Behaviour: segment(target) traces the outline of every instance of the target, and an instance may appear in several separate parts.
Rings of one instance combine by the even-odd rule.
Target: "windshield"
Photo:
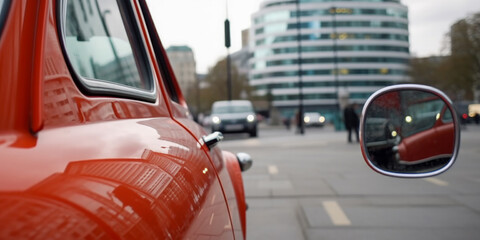
[[[420,102],[411,105],[407,107],[403,131],[404,136],[409,136],[419,132],[424,131],[430,129],[434,126],[436,121],[440,118],[440,115],[445,104],[440,98],[435,100]],[[448,115],[452,116],[448,111]]]
[[[220,107],[215,107],[213,110],[213,114],[217,114],[234,113],[239,113],[252,112],[252,108],[249,106],[218,106]]]

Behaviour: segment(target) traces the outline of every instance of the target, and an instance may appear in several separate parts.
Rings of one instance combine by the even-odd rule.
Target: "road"
[[[243,175],[249,209],[247,213],[247,239],[346,239],[365,240],[386,239],[392,240],[419,239],[425,240],[460,239],[480,239],[480,126],[470,126],[462,131],[460,154],[454,166],[444,174],[426,179],[402,179],[383,176],[372,171],[364,162],[358,144],[347,144],[346,139],[346,132],[335,132],[332,128],[326,127],[322,129],[307,129],[306,134],[302,136],[281,128],[264,127],[260,129],[258,138],[250,138],[241,134],[227,135],[226,140],[219,145],[224,149],[234,152],[248,152],[254,159],[253,167]]]

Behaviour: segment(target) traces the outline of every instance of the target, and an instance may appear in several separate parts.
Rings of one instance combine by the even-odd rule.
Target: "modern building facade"
[[[242,30],[242,47],[240,50],[233,53],[230,56],[232,63],[237,69],[238,73],[243,75],[248,76],[249,70],[249,63],[250,55],[248,41],[249,43],[249,29],[244,29],[246,30]]]
[[[409,49],[408,16],[407,7],[398,0],[299,0],[295,1],[277,0],[266,0],[260,5],[260,10],[252,15],[252,26],[250,32],[250,49],[252,57],[250,61],[250,84],[256,88],[258,95],[266,95],[270,93],[273,98],[273,105],[285,116],[292,116],[298,109],[301,103],[305,112],[310,111],[320,112],[331,119],[340,116],[339,112],[346,103],[364,103],[371,94],[382,87],[408,81],[407,68],[410,56]]]
[[[190,47],[186,46],[169,46],[166,50],[168,56],[176,77],[179,84],[184,94],[188,94],[188,90],[194,88],[196,83],[196,64],[193,51]]]

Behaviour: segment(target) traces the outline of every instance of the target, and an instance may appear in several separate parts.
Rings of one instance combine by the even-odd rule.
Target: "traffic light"
[[[225,47],[228,48],[231,46],[230,41],[230,26],[229,21],[227,18],[224,23],[225,27]]]

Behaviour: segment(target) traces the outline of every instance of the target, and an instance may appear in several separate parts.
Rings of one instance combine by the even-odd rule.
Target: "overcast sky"
[[[225,57],[227,53],[224,43],[224,22],[226,18],[227,0],[147,0],[161,39],[166,48],[172,45],[187,45],[193,49],[197,65],[197,73],[207,73],[208,69],[214,66],[217,61]],[[480,12],[480,0],[400,0],[409,7],[410,50],[413,56],[421,56],[440,55],[444,42],[444,37],[453,23],[475,12]],[[228,0],[228,15],[231,25],[231,37],[232,45],[230,49],[230,54],[241,48],[241,31],[250,27],[251,14],[259,10],[261,0]]]

